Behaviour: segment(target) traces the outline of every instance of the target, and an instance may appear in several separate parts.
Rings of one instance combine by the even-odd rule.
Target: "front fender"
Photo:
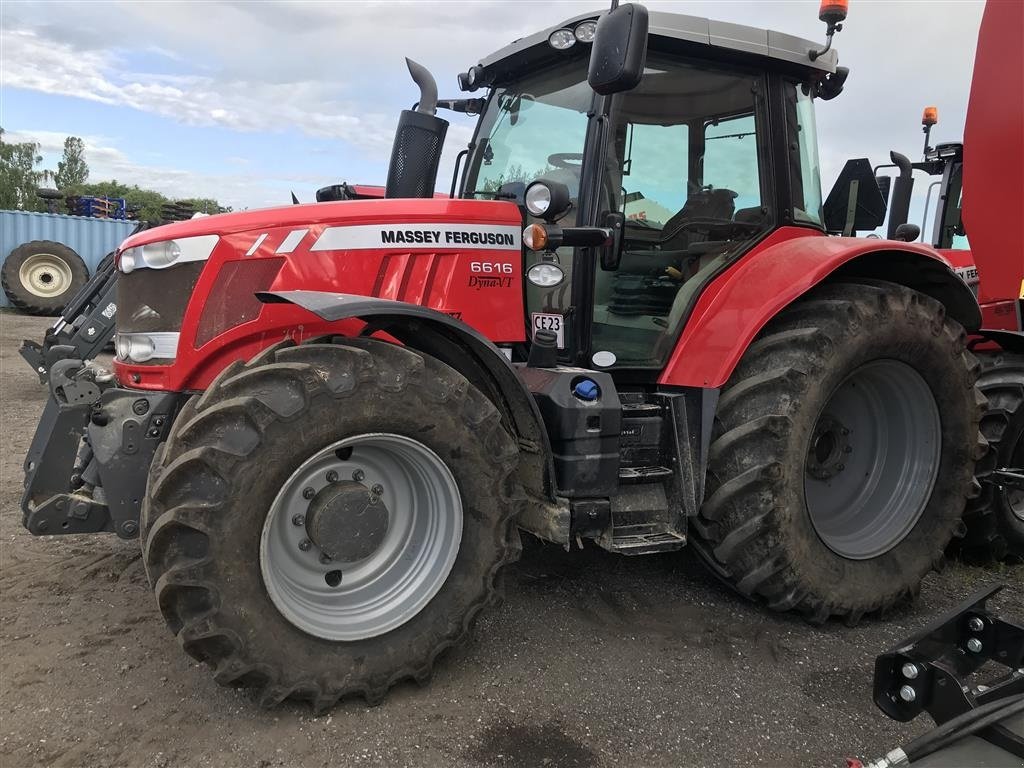
[[[549,441],[540,412],[533,397],[524,385],[507,357],[489,340],[474,329],[446,314],[421,306],[392,300],[336,293],[301,291],[258,292],[257,297],[264,303],[296,305],[331,323],[353,318],[368,323],[368,330],[385,332],[402,344],[440,360],[461,373],[493,402],[519,443],[521,459],[520,475],[526,488],[553,501],[555,493],[553,481],[554,471]]]
[[[970,288],[955,274],[946,260],[931,247],[913,243],[857,238],[828,237],[814,230],[786,226],[773,233],[715,279],[701,294],[660,378],[659,384],[718,388],[726,383],[747,348],[762,328],[784,308],[826,279],[871,278],[896,282],[918,290],[944,303],[948,315],[969,330],[976,330],[981,324],[980,308]]]

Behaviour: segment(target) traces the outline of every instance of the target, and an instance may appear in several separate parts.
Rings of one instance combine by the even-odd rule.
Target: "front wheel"
[[[519,553],[514,521],[520,498],[515,478],[518,451],[493,405],[461,375],[434,359],[400,347],[369,339],[346,339],[337,344],[278,345],[245,366],[232,367],[185,407],[152,471],[143,516],[144,561],[164,617],[188,653],[212,666],[217,682],[258,688],[261,702],[270,706],[289,696],[308,700],[321,710],[346,694],[357,693],[374,703],[399,679],[426,679],[437,654],[464,637],[477,614],[494,596],[496,574]]]
[[[855,622],[863,613],[884,609],[917,592],[924,575],[942,561],[943,551],[957,529],[982,442],[978,429],[982,398],[974,386],[978,364],[966,349],[963,328],[945,317],[941,304],[903,286],[881,282],[824,285],[783,311],[752,343],[722,393],[710,462],[708,495],[695,524],[697,549],[716,572],[741,592],[780,610],[796,609],[817,622],[836,614]]]

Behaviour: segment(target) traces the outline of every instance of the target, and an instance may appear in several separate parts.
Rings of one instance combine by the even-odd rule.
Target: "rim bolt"
[[[844,429],[841,429],[841,433],[843,436],[847,436],[850,434],[850,430],[846,428],[842,428]]]
[[[328,483],[336,483],[338,480],[338,473],[333,470],[327,472],[326,479]]]
[[[975,616],[970,618],[968,622],[968,628],[973,632],[981,632],[984,628],[984,624],[983,620],[979,617]]]
[[[969,651],[973,653],[981,653],[983,646],[980,640],[973,637],[967,640],[966,646]]]
[[[846,454],[852,453],[852,447],[850,446],[846,446],[844,449],[844,453],[848,453]]]
[[[380,483],[373,485],[371,490],[373,494],[379,496],[383,494],[384,490],[383,486]]]
[[[360,469],[353,470],[352,476],[353,480],[357,482],[361,482],[365,476],[364,471]]]
[[[293,525],[298,526],[303,526],[305,522],[305,517],[301,514],[294,514],[291,521]]]
[[[919,672],[918,667],[914,664],[909,662],[902,665],[901,670],[902,675],[907,679],[917,679]]]
[[[839,464],[837,467],[837,469],[841,471],[845,469],[845,465],[843,464]]]
[[[308,487],[303,490],[302,495],[304,499],[308,500],[312,499],[315,495],[315,491],[312,487]]]
[[[909,703],[915,701],[916,697],[916,691],[911,685],[904,685],[899,690],[900,698],[904,701]]]
[[[312,542],[308,539],[304,539],[299,542],[299,549],[304,552],[310,550],[312,546]]]
[[[321,553],[319,557],[319,562],[322,564],[327,564],[332,562],[332,558],[325,553]]]

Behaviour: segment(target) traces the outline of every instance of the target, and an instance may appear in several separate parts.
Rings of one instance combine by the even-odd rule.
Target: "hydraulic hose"
[[[1014,715],[1024,711],[1024,694],[1018,694],[991,702],[968,711],[944,723],[910,742],[902,748],[894,749],[884,756],[866,763],[853,759],[847,760],[848,766],[860,768],[902,768],[948,746],[958,740],[974,734]]]
[[[993,701],[957,716],[908,743],[903,750],[911,763],[937,751],[960,739],[973,734],[1014,715],[1024,711],[1024,694],[1019,694],[1010,697]]]

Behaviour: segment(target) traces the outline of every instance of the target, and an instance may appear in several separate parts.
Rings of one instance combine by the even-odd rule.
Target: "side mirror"
[[[920,235],[921,231],[918,225],[910,223],[904,223],[896,227],[893,239],[897,241],[910,242],[916,241]]]
[[[588,74],[588,83],[595,92],[601,95],[608,95],[633,89],[639,84],[643,74],[646,58],[648,29],[649,23],[647,7],[636,4],[626,4],[609,11],[598,20],[595,36],[592,45]]]

